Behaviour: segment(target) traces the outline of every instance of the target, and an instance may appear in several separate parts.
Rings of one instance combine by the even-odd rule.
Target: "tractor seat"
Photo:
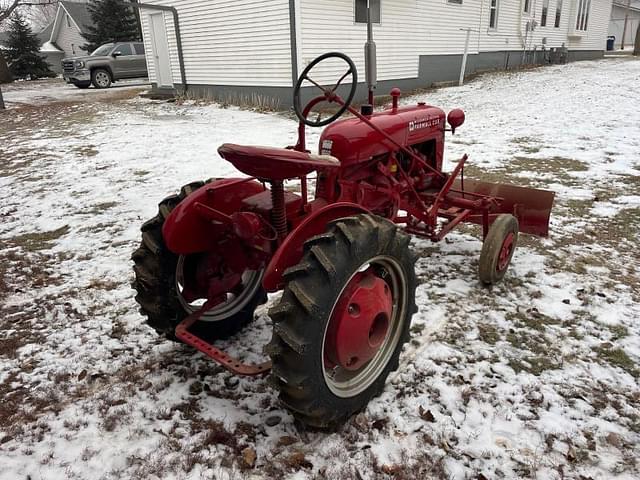
[[[338,159],[329,155],[316,155],[289,149],[273,147],[244,146],[232,144],[224,144],[217,149],[220,156],[231,163],[240,171],[250,176],[263,179],[278,180],[285,180],[304,176],[316,170],[338,168],[340,164]]]

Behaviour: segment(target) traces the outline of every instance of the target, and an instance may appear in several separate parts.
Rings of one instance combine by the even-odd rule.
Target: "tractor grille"
[[[66,62],[62,62],[63,69],[65,73],[70,73],[74,71],[75,69],[74,62],[72,61],[64,61]]]

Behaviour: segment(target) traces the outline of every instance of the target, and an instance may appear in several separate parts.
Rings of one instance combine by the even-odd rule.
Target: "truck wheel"
[[[91,82],[95,88],[102,89],[107,88],[111,85],[112,81],[111,75],[109,71],[101,68],[96,68],[91,73]]]
[[[380,393],[390,372],[398,368],[399,356],[404,344],[408,340],[411,317],[417,310],[415,303],[416,279],[414,269],[415,260],[408,249],[409,237],[398,230],[394,224],[378,216],[363,214],[337,220],[328,226],[326,233],[309,239],[305,244],[302,261],[285,272],[286,286],[280,301],[269,313],[274,323],[272,340],[265,349],[273,361],[272,380],[280,392],[280,399],[296,418],[313,427],[331,427],[366,406],[369,400]]]
[[[89,81],[85,82],[77,82],[73,84],[78,88],[82,89],[86,89],[90,87],[91,83],[92,82]]]
[[[183,256],[176,255],[167,249],[162,234],[162,227],[167,217],[176,206],[192,192],[203,186],[206,182],[194,182],[183,187],[179,195],[170,196],[160,202],[158,215],[142,225],[142,241],[140,246],[133,254],[135,279],[132,284],[137,293],[135,298],[140,306],[140,312],[147,317],[147,323],[159,333],[175,340],[174,332],[177,325],[190,314],[198,310],[205,301],[194,295],[187,295],[185,291],[186,279],[194,275],[199,263],[210,261],[215,252]],[[210,341],[228,337],[238,332],[252,320],[255,308],[268,300],[261,284],[263,271],[246,271],[222,303],[204,314],[191,330]],[[224,260],[217,258],[217,264]]]
[[[479,275],[481,282],[487,285],[495,284],[503,278],[508,268],[517,244],[519,227],[517,218],[510,214],[500,214],[491,226],[483,244],[479,264]]]

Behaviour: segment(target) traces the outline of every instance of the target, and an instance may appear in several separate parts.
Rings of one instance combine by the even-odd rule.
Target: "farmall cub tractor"
[[[505,275],[521,232],[546,236],[553,192],[464,180],[465,154],[450,174],[442,171],[446,120],[452,133],[464,122],[464,112],[453,109],[445,120],[444,110],[423,103],[399,107],[400,90],[392,89],[392,108],[374,113],[371,100],[358,111],[350,106],[357,87],[357,69],[349,57],[336,52],[319,56],[301,74],[294,91],[294,109],[300,121],[298,141],[294,147],[280,148],[223,144],[217,152],[246,176],[191,183],[159,204],[159,214],[142,226],[142,244],[134,254],[136,298],[150,326],[160,333],[193,346],[234,373],[247,376],[269,373],[284,405],[301,421],[316,428],[334,425],[365,406],[370,399],[380,393],[390,372],[398,368],[400,352],[408,339],[411,316],[416,312],[414,258],[409,248],[410,234],[438,242],[463,221],[481,225],[484,240],[479,263],[480,282],[492,285]],[[263,350],[271,360],[258,365],[247,364],[215,347],[212,342],[237,334],[253,319],[255,307],[266,302],[266,294],[282,291],[281,297],[268,313],[273,321],[273,337]],[[328,59],[346,62],[344,75],[329,88],[313,80],[312,69]],[[306,150],[305,126],[324,127],[317,155]],[[302,108],[303,81],[318,87],[320,94]],[[338,106],[338,111],[323,120],[316,107],[327,102]],[[308,200],[307,177],[315,173],[315,196]],[[351,85],[345,100],[336,91],[349,76]],[[284,189],[284,181],[300,181],[298,194]],[[347,110],[352,117],[337,120]]]

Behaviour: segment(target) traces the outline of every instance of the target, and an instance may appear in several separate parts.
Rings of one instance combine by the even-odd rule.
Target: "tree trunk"
[[[635,42],[635,46],[633,55],[638,56],[640,56],[640,25],[639,25],[636,33]]]
[[[5,109],[5,105],[4,102],[1,87],[0,90],[0,110],[4,110]]]
[[[2,54],[1,52],[0,55],[0,84],[5,83],[9,83],[13,81],[13,79],[5,59]]]

